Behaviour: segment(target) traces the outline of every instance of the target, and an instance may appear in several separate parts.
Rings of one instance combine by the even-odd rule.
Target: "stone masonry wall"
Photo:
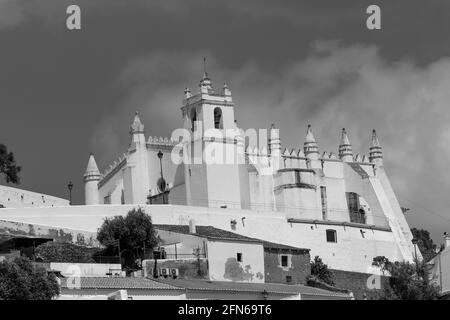
[[[291,276],[291,280],[290,284],[306,284],[306,278],[310,273],[310,256],[308,252],[292,254],[293,253],[286,253],[265,249],[264,252],[265,276],[265,283],[287,283],[287,276]],[[280,261],[280,255],[290,255],[290,267],[282,267]]]
[[[339,288],[346,289],[350,291],[354,294],[355,299],[364,299],[364,293],[368,299],[376,299],[376,298],[380,291],[383,288],[388,285],[388,277],[381,276],[380,282],[381,286],[381,289],[368,289],[367,282],[371,274],[330,269],[333,273],[335,277],[335,286]]]

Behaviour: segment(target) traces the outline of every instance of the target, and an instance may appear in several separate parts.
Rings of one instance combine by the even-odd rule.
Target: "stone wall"
[[[310,273],[310,256],[308,251],[300,253],[285,253],[273,250],[264,249],[265,278],[265,283],[279,283],[302,284],[306,284],[306,278]],[[280,255],[288,255],[290,262],[288,267],[282,267],[280,261]],[[291,278],[291,282],[286,281],[289,275]]]
[[[371,274],[330,269],[333,273],[335,277],[335,286],[339,288],[346,289],[350,291],[354,294],[355,299],[364,299],[364,295],[366,295],[367,299],[375,299],[382,289],[388,286],[388,277],[380,276],[380,289],[369,289],[367,283],[368,279],[373,275]]]

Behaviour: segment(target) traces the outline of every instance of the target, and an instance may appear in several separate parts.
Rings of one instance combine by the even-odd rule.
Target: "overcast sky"
[[[129,146],[128,133],[135,109],[140,111],[148,135],[169,136],[173,129],[182,126],[180,107],[185,86],[196,91],[202,72],[203,56],[207,57],[208,70],[216,89],[226,82],[232,91],[236,106],[236,118],[241,128],[268,128],[273,121],[279,129],[283,143],[287,148],[299,148],[303,145],[307,123],[311,123],[321,151],[337,152],[340,129],[346,127],[355,153],[367,153],[372,129],[377,129],[384,152],[386,169],[402,206],[410,208],[407,218],[410,225],[431,231],[436,242],[441,242],[441,233],[450,230],[449,196],[450,122],[450,2],[446,0],[420,1],[334,1],[272,1],[128,0],[0,0],[0,141],[13,151],[22,167],[22,188],[68,198],[66,184],[71,179],[74,183],[74,203],[83,203],[83,175],[90,152],[95,152],[101,172]],[[370,31],[365,28],[368,4],[379,4],[382,11],[382,31]],[[82,31],[66,30],[66,9],[69,4],[78,4],[82,11]]]

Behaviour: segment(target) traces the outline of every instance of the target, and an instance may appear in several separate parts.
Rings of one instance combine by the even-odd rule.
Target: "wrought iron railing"
[[[350,211],[350,222],[364,224],[366,224],[366,216],[365,214],[358,211]]]

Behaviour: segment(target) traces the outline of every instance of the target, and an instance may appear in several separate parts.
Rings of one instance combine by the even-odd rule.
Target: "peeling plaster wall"
[[[17,222],[0,220],[0,233],[4,234],[20,236],[31,236],[49,238],[53,238],[55,242],[66,243],[71,243],[91,247],[98,247],[99,243],[96,239],[96,233],[84,231],[80,231],[64,228],[60,228]]]
[[[262,244],[213,241],[208,241],[207,249],[208,251],[209,273],[211,280],[220,281],[254,282],[259,283],[264,283],[264,254]],[[242,253],[242,262],[236,261],[237,253]]]

